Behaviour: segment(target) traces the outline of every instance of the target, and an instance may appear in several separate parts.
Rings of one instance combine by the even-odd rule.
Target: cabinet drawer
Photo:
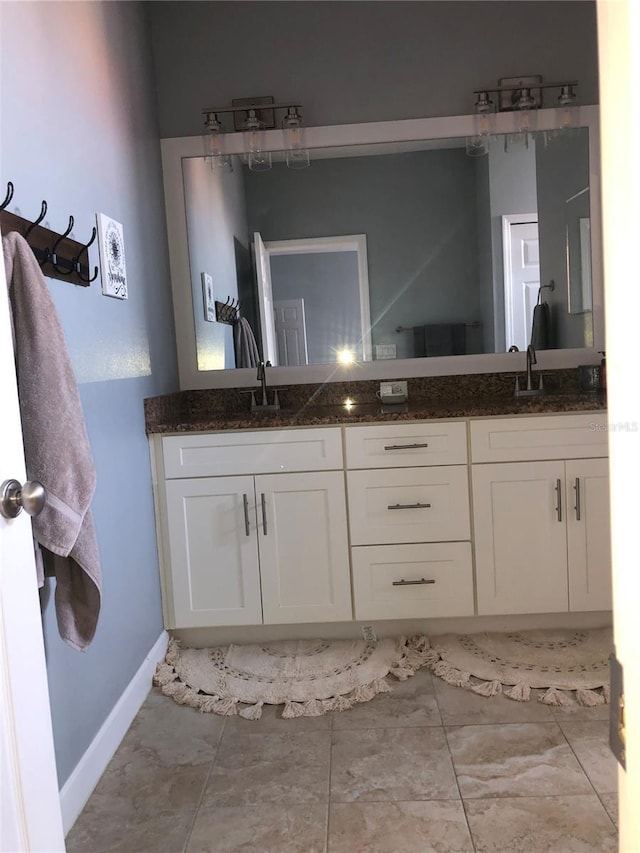
[[[162,441],[166,479],[251,473],[254,474],[339,469],[343,466],[341,428],[322,428],[318,429],[297,429],[257,432],[224,432],[207,434],[166,436]]]
[[[601,457],[608,455],[608,450],[605,413],[586,415],[563,415],[479,420],[470,422],[471,448],[472,463],[490,462]]]
[[[389,468],[437,465],[467,464],[466,422],[430,422],[405,425],[393,424],[381,426],[349,427],[345,429],[347,467],[351,469],[374,468]]]
[[[470,542],[419,545],[371,546],[352,548],[352,563],[356,619],[375,619],[468,616],[474,613],[472,566]]]
[[[371,545],[376,544],[463,540],[470,538],[468,479],[467,466],[434,466],[427,468],[351,471],[347,474],[351,540],[352,545]]]

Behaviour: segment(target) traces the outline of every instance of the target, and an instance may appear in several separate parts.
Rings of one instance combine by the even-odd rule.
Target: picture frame
[[[128,284],[127,279],[123,229],[123,225],[105,214],[100,213],[96,215],[97,225],[102,291],[104,295],[124,300],[128,299]]]

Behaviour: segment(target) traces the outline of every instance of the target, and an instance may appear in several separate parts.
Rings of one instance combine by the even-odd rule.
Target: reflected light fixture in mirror
[[[576,97],[573,84],[564,84],[558,97],[557,118],[557,125],[559,130],[571,130],[579,127],[579,109],[574,103]]]
[[[490,100],[487,92],[478,92],[475,104],[474,121],[474,135],[466,139],[466,152],[468,156],[476,157],[488,154],[491,136],[495,131],[495,110],[494,103]]]
[[[282,124],[286,149],[285,150],[286,165],[290,168],[295,169],[302,169],[307,168],[310,164],[309,153],[304,144],[304,139],[302,125],[302,120],[297,108],[294,106],[289,107]]]

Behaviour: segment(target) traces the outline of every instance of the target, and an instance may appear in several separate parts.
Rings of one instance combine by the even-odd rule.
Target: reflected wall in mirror
[[[539,132],[519,142],[501,135],[493,138],[488,158],[467,157],[464,136],[402,140],[312,148],[310,169],[290,170],[278,161],[270,172],[253,173],[234,155],[234,171],[212,170],[203,156],[180,157],[195,353],[198,371],[217,371],[235,367],[231,327],[205,322],[201,311],[201,273],[212,275],[216,299],[239,298],[241,314],[250,322],[262,354],[275,366],[335,364],[345,352],[352,352],[358,362],[386,362],[506,353],[512,347],[525,350],[531,334],[534,307],[540,302],[547,302],[545,339],[548,350],[587,349],[594,344],[593,289],[589,236],[593,214],[594,132],[587,125],[565,134]],[[362,261],[356,263],[354,249],[313,251],[313,241],[363,239],[366,286],[362,282]],[[176,234],[171,235],[171,201],[167,198],[173,281]],[[553,280],[555,289],[539,287]],[[357,127],[363,140],[365,125]],[[256,257],[255,240],[262,244]]]

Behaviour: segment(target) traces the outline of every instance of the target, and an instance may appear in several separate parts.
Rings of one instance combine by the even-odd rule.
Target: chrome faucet
[[[251,391],[251,411],[272,411],[281,409],[278,397],[278,390],[274,388],[273,397],[273,402],[269,405],[268,398],[268,391],[266,371],[266,365],[262,360],[258,365],[257,380],[261,382],[261,402],[257,403],[255,397],[255,391]]]
[[[534,347],[530,344],[527,348],[526,355],[526,389],[520,389],[520,378],[516,376],[514,396],[527,396],[540,395],[545,393],[543,379],[543,375],[539,373],[539,380],[537,389],[533,387],[533,374],[532,369],[533,365],[538,364]]]

